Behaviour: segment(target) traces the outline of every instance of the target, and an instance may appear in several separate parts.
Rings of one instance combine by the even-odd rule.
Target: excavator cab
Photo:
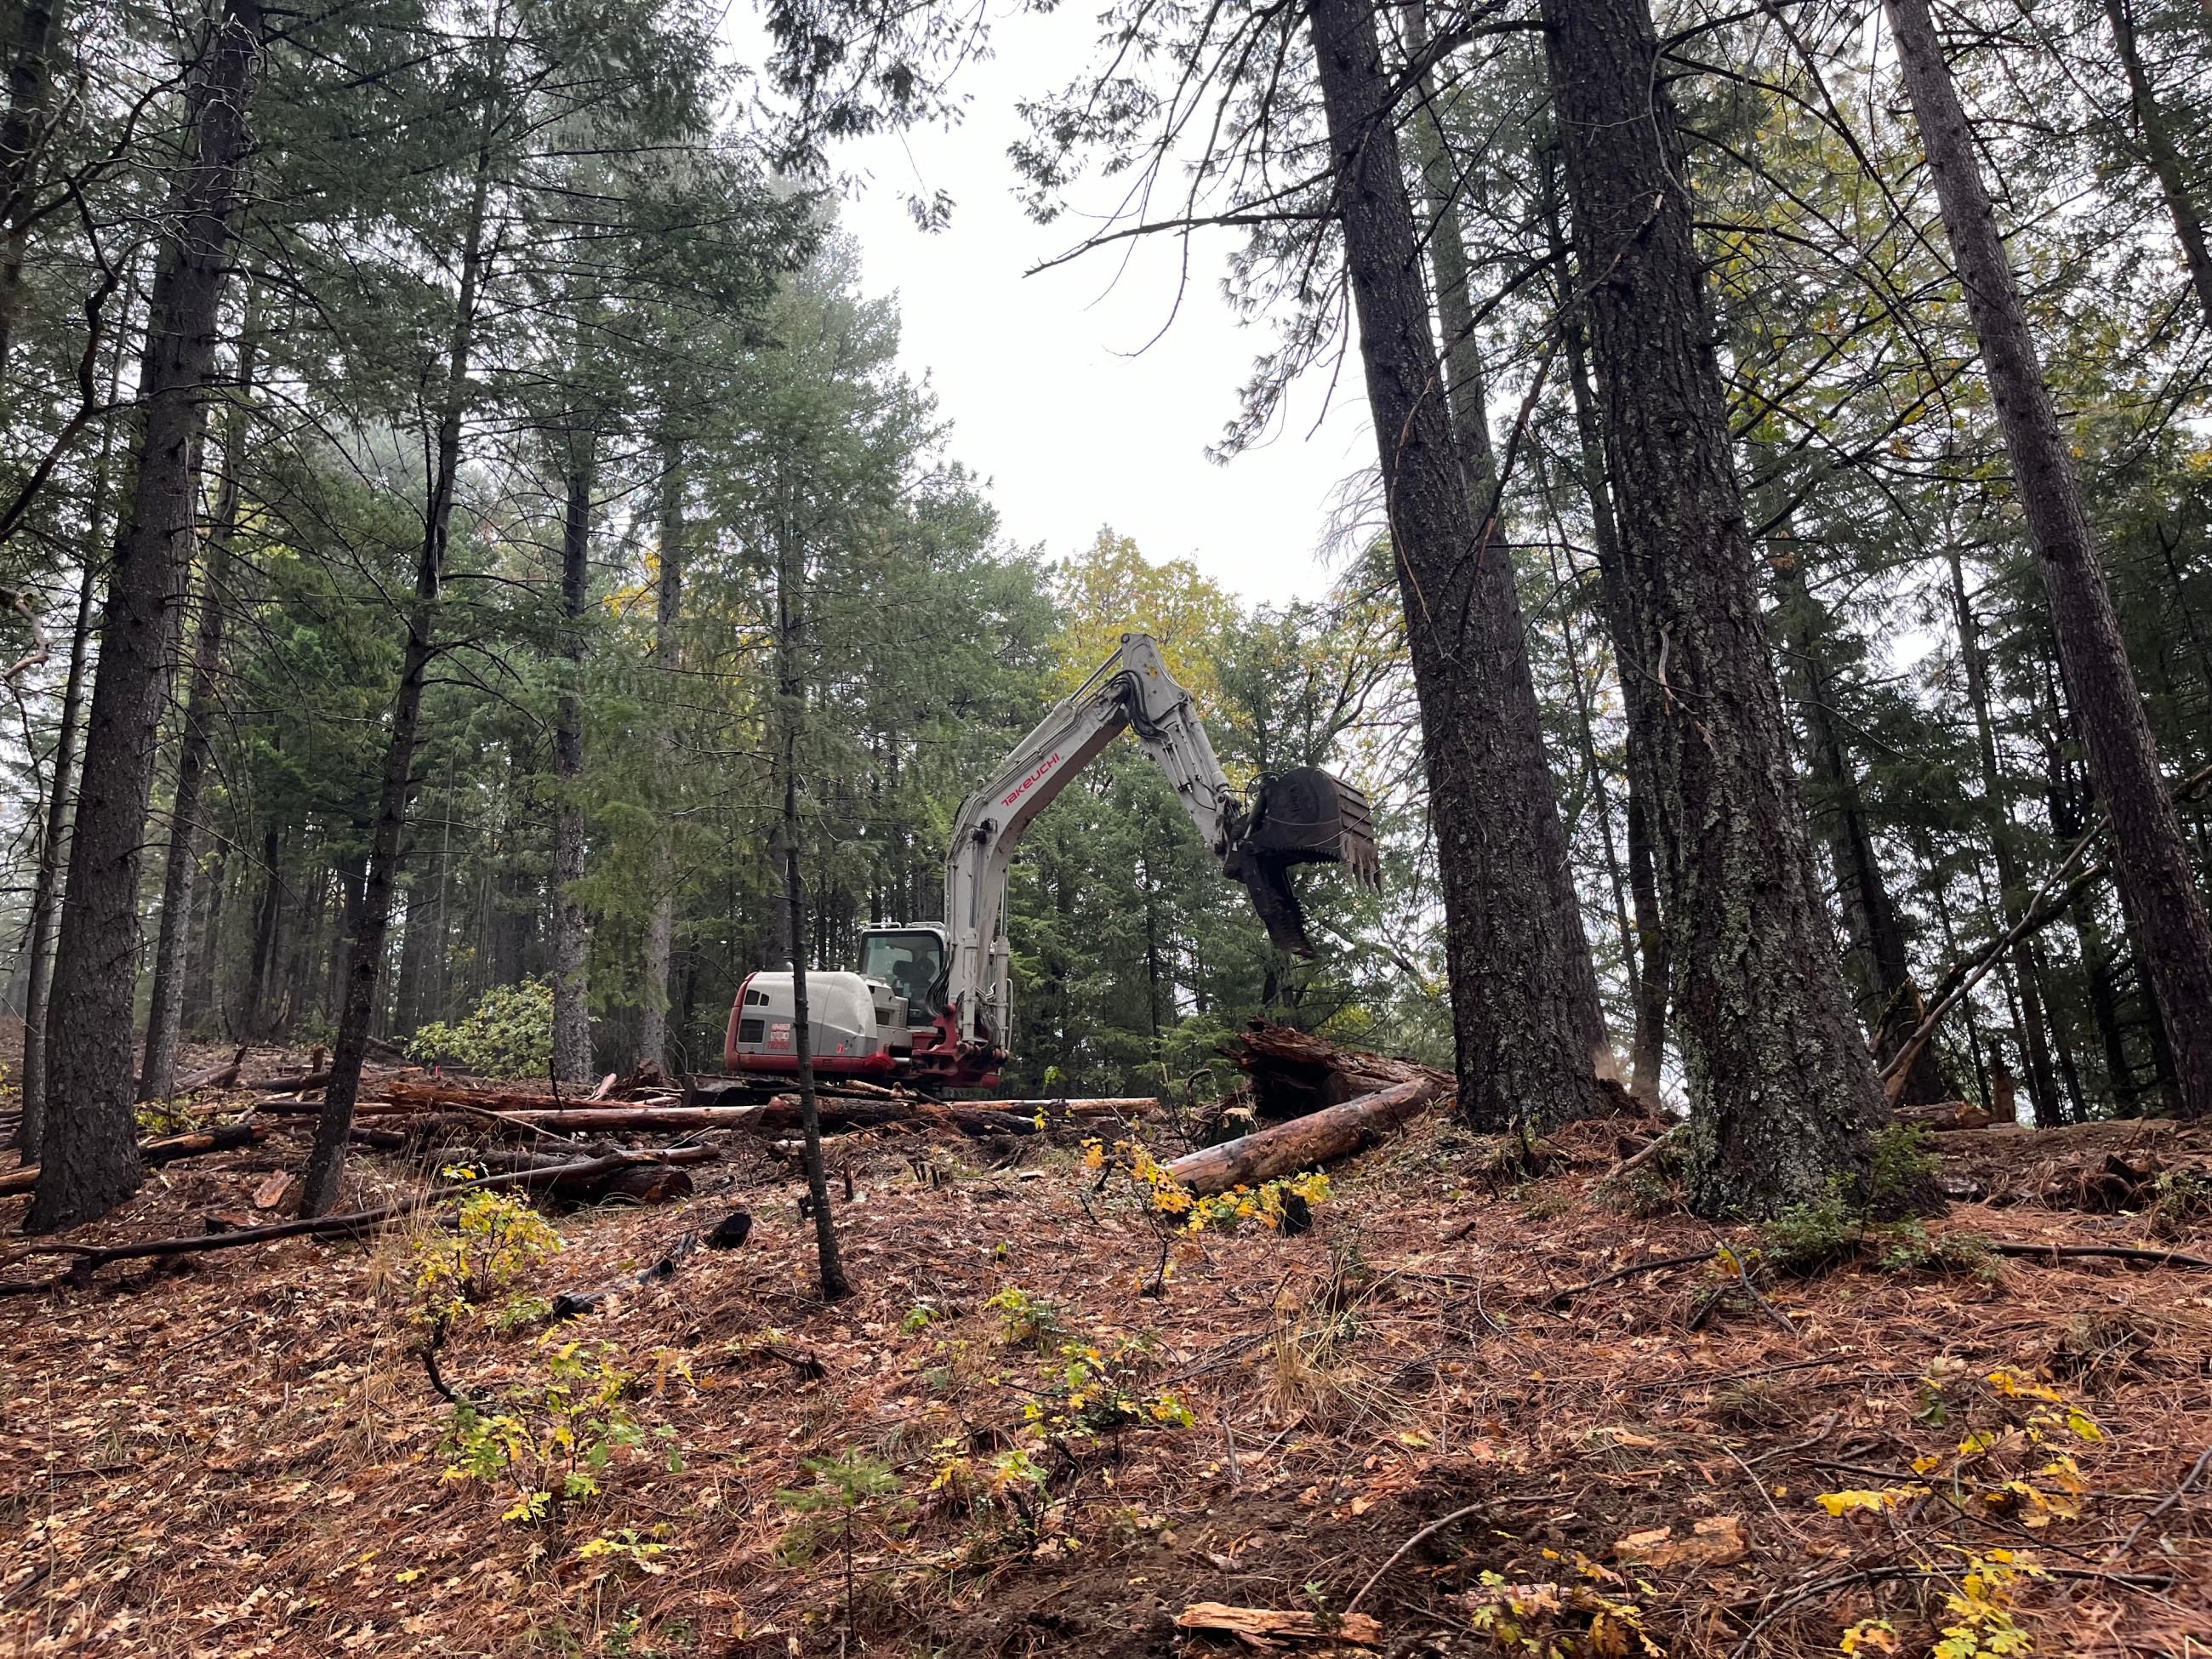
[[[928,927],[869,929],[862,935],[859,971],[863,977],[886,984],[894,994],[906,1000],[910,1026],[928,1025],[944,1008],[947,964],[946,942],[942,929]]]
[[[1316,953],[1287,872],[1297,863],[1340,864],[1364,885],[1380,887],[1380,863],[1368,800],[1362,791],[1317,767],[1302,767],[1259,781],[1250,807],[1232,815],[1224,872],[1245,884],[1272,942],[1279,950],[1309,958]]]

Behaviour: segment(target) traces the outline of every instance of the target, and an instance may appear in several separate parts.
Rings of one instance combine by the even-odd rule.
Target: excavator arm
[[[1370,884],[1379,880],[1379,866],[1367,803],[1360,791],[1315,768],[1305,768],[1262,781],[1250,805],[1228,784],[1187,691],[1174,680],[1151,635],[1127,633],[1113,655],[1014,747],[990,781],[965,801],[956,821],[946,866],[945,1008],[961,1046],[1004,1043],[1009,994],[1003,909],[1012,855],[1027,828],[1077,775],[1126,728],[1163,771],[1198,831],[1231,878],[1244,882],[1274,945],[1296,955],[1313,955],[1286,870],[1302,861],[1340,863]]]

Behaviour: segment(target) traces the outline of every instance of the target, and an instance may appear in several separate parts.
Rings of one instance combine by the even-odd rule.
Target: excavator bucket
[[[1252,813],[1236,837],[1227,872],[1246,885],[1272,941],[1279,949],[1304,957],[1316,954],[1287,872],[1291,866],[1305,863],[1340,863],[1365,885],[1380,886],[1380,866],[1368,800],[1361,791],[1318,768],[1304,767],[1261,781]]]

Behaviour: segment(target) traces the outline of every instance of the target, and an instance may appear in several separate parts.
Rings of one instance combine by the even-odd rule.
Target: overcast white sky
[[[959,128],[862,141],[832,154],[833,166],[873,179],[842,208],[842,224],[860,243],[866,291],[897,294],[903,318],[902,358],[908,370],[928,377],[954,427],[952,453],[984,477],[1010,539],[1061,556],[1088,544],[1102,523],[1133,538],[1153,561],[1187,556],[1221,584],[1254,601],[1318,595],[1329,576],[1319,556],[1333,491],[1345,477],[1374,462],[1363,386],[1355,370],[1337,386],[1318,432],[1328,384],[1317,375],[1294,397],[1290,422],[1265,446],[1220,467],[1203,453],[1236,410],[1236,391],[1272,335],[1237,325],[1218,285],[1231,232],[1194,241],[1192,277],[1171,328],[1146,347],[1174,310],[1180,249],[1168,239],[1139,246],[1126,269],[1107,252],[1031,277],[1023,271],[1071,246],[1083,228],[1073,217],[1043,228],[1029,222],[1015,198],[1006,145],[1023,131],[1015,100],[1063,84],[1087,53],[1096,26],[1083,7],[1004,20],[995,34],[998,56],[969,66],[960,84],[972,101]],[[942,190],[957,202],[949,229],[932,234],[916,229],[902,198]],[[745,41],[740,53],[757,64],[761,51]]]

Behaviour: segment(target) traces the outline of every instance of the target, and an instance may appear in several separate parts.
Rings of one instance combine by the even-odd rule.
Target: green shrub
[[[1883,1272],[1924,1272],[1940,1274],[1971,1273],[1985,1278],[1995,1277],[1998,1263],[1986,1235],[1968,1231],[1932,1236],[1920,1220],[1910,1218],[1872,1229],[1869,1241],[1881,1248],[1877,1264]]]
[[[517,985],[489,989],[475,1010],[456,1025],[434,1021],[418,1029],[405,1047],[410,1058],[423,1063],[449,1061],[471,1072],[491,1077],[537,1078],[546,1074],[551,1059],[553,1013],[551,986],[538,980],[526,980]]]
[[[1919,1210],[1931,1190],[1940,1164],[1933,1133],[1923,1125],[1899,1122],[1886,1127],[1874,1138],[1873,1154],[1864,1183],[1865,1211],[1876,1218],[1888,1218]]]
[[[2182,1169],[2160,1173],[2154,1184],[2153,1200],[2143,1213],[2153,1234],[2162,1238],[2175,1239],[2185,1236],[2193,1225],[2212,1215],[2212,1182],[2194,1170]]]
[[[515,1499],[501,1518],[523,1524],[549,1521],[601,1493],[617,1452],[643,1448],[650,1437],[664,1441],[666,1466],[673,1473],[683,1468],[672,1428],[660,1427],[647,1434],[625,1402],[635,1376],[621,1364],[614,1346],[602,1343],[595,1349],[573,1342],[544,1347],[544,1381],[514,1388],[501,1402],[460,1401],[441,1447],[448,1461],[444,1479],[508,1485]]]
[[[1835,1183],[1817,1200],[1790,1206],[1761,1230],[1766,1255],[1782,1272],[1808,1277],[1855,1255],[1863,1240],[1863,1215]]]
[[[1059,1310],[1050,1302],[1032,1296],[1019,1286],[1007,1285],[996,1292],[984,1304],[986,1310],[1000,1315],[1000,1340],[1008,1346],[1027,1346],[1044,1353],[1066,1331]]]
[[[565,1240],[525,1200],[507,1193],[478,1189],[463,1199],[453,1231],[431,1236],[418,1250],[414,1266],[420,1319],[436,1327],[475,1319],[499,1329],[542,1319],[552,1305],[544,1297],[517,1288],[549,1256],[564,1249]]]

